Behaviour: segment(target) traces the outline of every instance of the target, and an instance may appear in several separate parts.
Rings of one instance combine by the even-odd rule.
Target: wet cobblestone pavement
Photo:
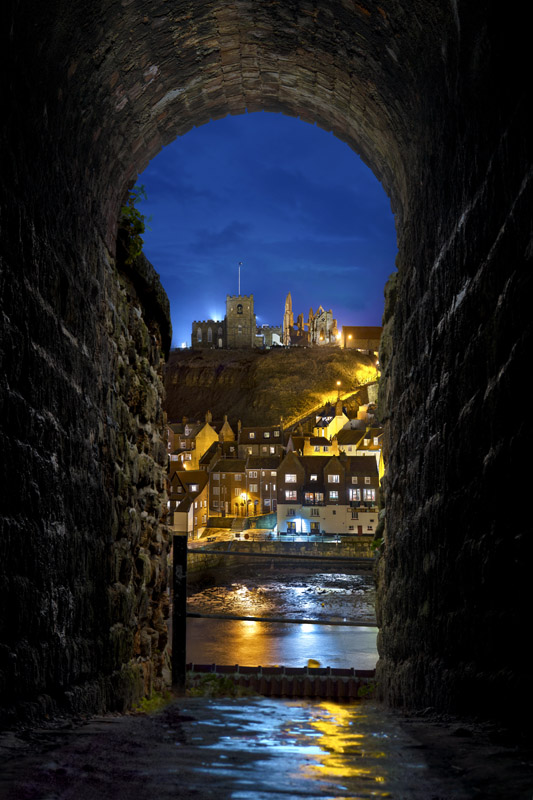
[[[209,700],[205,698],[186,698],[175,702],[162,712],[150,716],[103,717],[71,730],[55,729],[33,734],[29,741],[14,735],[0,740],[0,752],[3,757],[0,781],[0,797],[10,800],[94,800],[204,798],[240,800],[290,800],[296,798],[359,800],[370,798],[395,798],[399,800],[437,800],[470,798],[453,774],[432,771],[424,759],[424,747],[403,730],[395,717],[368,703],[344,705],[321,702],[292,702],[262,698]]]

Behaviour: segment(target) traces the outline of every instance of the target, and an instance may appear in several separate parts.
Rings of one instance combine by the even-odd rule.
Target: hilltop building
[[[283,342],[284,346],[299,345],[315,345],[338,344],[339,336],[337,322],[333,317],[331,309],[327,311],[320,305],[315,313],[311,307],[305,323],[303,314],[298,315],[295,327],[291,293],[289,292],[286,299],[283,321]]]

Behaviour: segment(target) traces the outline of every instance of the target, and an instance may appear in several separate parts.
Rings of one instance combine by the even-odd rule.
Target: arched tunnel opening
[[[124,708],[161,681],[165,606],[167,537],[160,523],[166,454],[162,437],[161,370],[169,344],[168,303],[149,264],[127,270],[115,257],[118,210],[127,188],[161,147],[192,127],[224,115],[256,110],[278,111],[323,125],[361,154],[389,193],[398,224],[398,285],[386,318],[392,348],[382,354],[382,400],[388,451],[386,547],[379,566],[380,694],[389,705],[505,715],[526,710],[532,692],[522,645],[528,622],[529,529],[527,505],[518,494],[510,509],[508,482],[519,486],[517,466],[532,440],[525,367],[531,339],[529,304],[531,285],[531,143],[523,34],[489,2],[479,9],[429,0],[408,4],[291,2],[230,4],[212,1],[87,7],[11,3],[5,13],[10,69],[2,75],[7,113],[2,126],[2,430],[1,689],[4,707],[39,716],[57,704],[72,711]]]

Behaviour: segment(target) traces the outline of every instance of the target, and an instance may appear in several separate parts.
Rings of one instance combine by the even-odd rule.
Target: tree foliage
[[[146,218],[135,205],[141,200],[146,198],[146,191],[143,185],[136,185],[128,193],[126,202],[120,209],[119,225],[127,233],[127,251],[126,264],[130,264],[141,254],[144,242],[142,236],[146,229]]]

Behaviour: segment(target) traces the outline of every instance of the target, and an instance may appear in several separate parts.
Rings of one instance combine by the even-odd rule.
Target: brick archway
[[[525,411],[512,418],[521,437],[510,435],[505,410],[522,388],[521,369],[529,354],[530,229],[531,185],[526,48],[519,31],[488,2],[482,11],[435,0],[401,3],[301,0],[283,3],[252,0],[124,3],[16,4],[8,8],[10,70],[3,75],[6,115],[2,132],[2,377],[5,508],[0,607],[12,609],[3,619],[3,667],[10,698],[39,705],[46,696],[75,708],[125,706],[158,677],[165,581],[165,537],[160,525],[162,467],[158,371],[167,328],[164,295],[147,264],[130,273],[114,263],[118,208],[127,187],[162,146],[193,127],[221,115],[259,109],[281,111],[324,126],[351,145],[373,169],[391,198],[399,235],[398,284],[389,288],[381,401],[390,432],[386,559],[381,564],[381,686],[387,701],[397,704],[480,709],[496,684],[504,696],[528,685],[518,643],[527,583],[519,565],[527,563],[526,512],[517,507],[510,526],[506,506],[493,503],[499,479],[517,459],[531,426]],[[493,644],[490,631],[505,622],[504,645]],[[500,572],[513,577],[502,593]]]

